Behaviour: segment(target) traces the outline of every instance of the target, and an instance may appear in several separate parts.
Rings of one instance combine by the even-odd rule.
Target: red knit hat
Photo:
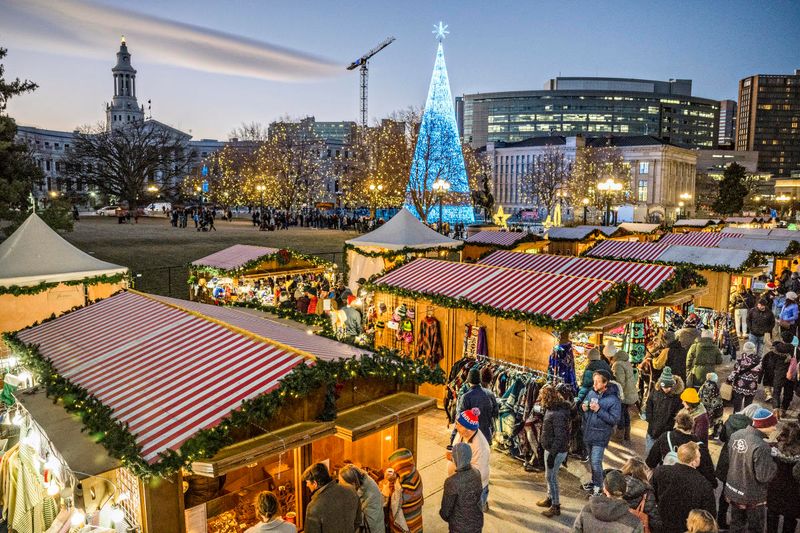
[[[776,426],[778,422],[777,418],[773,412],[767,409],[761,408],[756,411],[753,416],[753,427],[760,429],[765,429],[770,428]]]
[[[476,407],[471,409],[464,411],[458,416],[457,422],[465,428],[469,430],[475,430],[479,429],[479,421],[480,409]]]

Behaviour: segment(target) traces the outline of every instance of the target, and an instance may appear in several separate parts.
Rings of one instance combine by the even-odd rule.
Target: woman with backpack
[[[545,412],[543,422],[541,437],[541,444],[544,449],[545,471],[547,482],[547,497],[535,504],[539,507],[548,507],[542,514],[549,518],[560,515],[560,507],[558,474],[561,465],[567,457],[570,439],[571,404],[567,403],[554,387],[545,385],[540,394],[540,405]]]
[[[693,434],[694,421],[691,415],[686,409],[682,409],[675,417],[674,429],[666,432],[657,439],[647,456],[645,463],[651,470],[662,464],[675,464],[677,460],[677,450],[679,446],[687,442],[703,442]],[[697,469],[709,482],[713,489],[717,483],[712,460],[707,445],[700,444],[700,464]]]

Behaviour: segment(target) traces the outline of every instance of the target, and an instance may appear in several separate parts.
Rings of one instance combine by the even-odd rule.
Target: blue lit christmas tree
[[[442,42],[448,32],[447,27],[440,22],[434,31],[438,41],[438,47],[429,90],[412,163],[405,207],[417,217],[430,223],[439,221],[438,199],[432,184],[441,179],[449,184],[449,192],[444,196],[442,218],[445,222],[470,224],[475,221],[470,198],[470,190],[456,122],[454,108],[444,56]]]

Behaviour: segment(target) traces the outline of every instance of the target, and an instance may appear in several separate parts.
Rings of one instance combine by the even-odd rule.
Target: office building
[[[790,176],[792,171],[800,170],[800,68],[792,75],[756,75],[745,78],[739,82],[738,113],[736,129],[736,150],[750,150],[759,152],[758,170],[771,173],[776,178],[785,178]]]
[[[733,100],[724,100],[720,102],[719,129],[718,145],[720,148],[735,149],[735,138],[736,128],[735,130],[737,103]]]
[[[491,142],[486,145],[486,154],[492,167],[493,189],[496,202],[510,212],[533,208],[522,195],[521,180],[529,171],[536,158],[553,146],[563,151],[568,162],[574,162],[578,151],[585,146],[592,147],[614,146],[618,149],[622,157],[630,166],[630,186],[635,222],[655,222],[674,220],[681,202],[680,196],[684,193],[694,198],[697,155],[698,151],[675,146],[653,136],[569,137],[557,136],[531,138],[517,143]],[[690,214],[692,206],[685,206],[684,214]]]
[[[469,94],[463,96],[463,102],[456,102],[456,109],[460,110],[459,127],[464,139],[477,149],[492,141],[515,142],[532,137],[555,135],[573,136],[577,134],[595,135],[608,133],[617,136],[654,136],[670,144],[690,148],[715,148],[718,138],[719,101],[692,96],[691,80],[662,81],[615,78],[578,78],[558,77],[547,82],[542,90]]]

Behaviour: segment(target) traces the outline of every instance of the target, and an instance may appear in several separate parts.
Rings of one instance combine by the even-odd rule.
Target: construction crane
[[[360,121],[362,126],[366,127],[368,120],[368,61],[379,52],[395,41],[395,37],[389,37],[374,48],[350,64],[346,70],[353,70],[360,67]]]

